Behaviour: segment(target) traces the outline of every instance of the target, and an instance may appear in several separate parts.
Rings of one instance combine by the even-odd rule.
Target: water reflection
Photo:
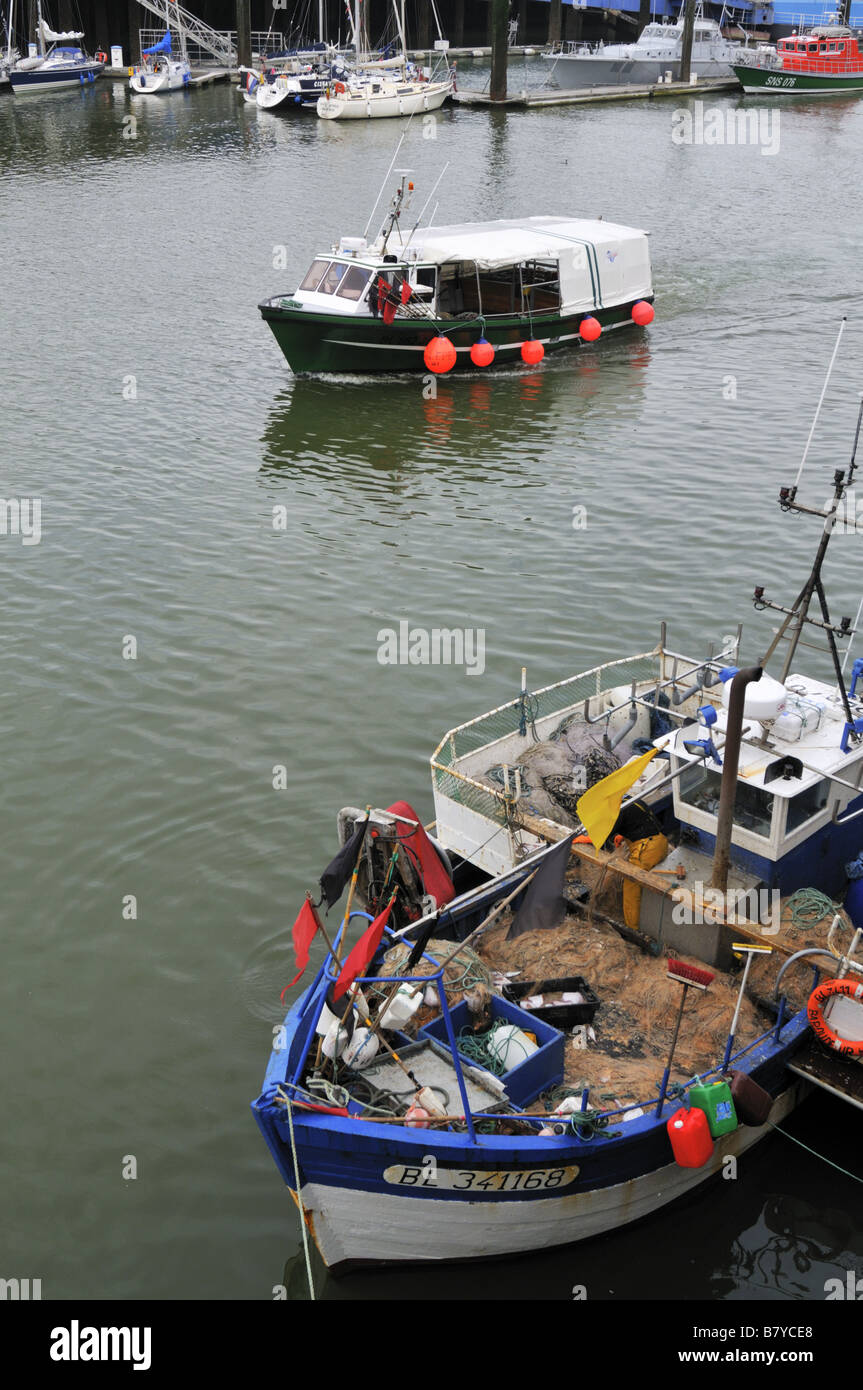
[[[403,473],[441,464],[469,472],[493,459],[495,473],[514,471],[546,449],[557,447],[560,416],[575,411],[582,427],[596,416],[616,426],[636,419],[641,411],[651,365],[650,342],[623,329],[618,340],[611,339],[598,348],[568,350],[545,361],[540,369],[509,367],[488,373],[433,380],[417,376],[338,379],[340,413],[332,413],[333,379],[292,378],[273,402],[261,439],[261,478],[269,482],[297,470],[304,474],[331,473],[334,464]]]
[[[833,1208],[813,1205],[796,1197],[782,1195],[768,1197],[754,1223],[740,1234],[733,1242],[727,1267],[714,1274],[720,1295],[730,1300],[751,1299],[808,1299],[825,1296],[828,1280],[838,1278],[844,1282],[847,1271],[861,1272],[862,1230],[849,1224],[849,1212]],[[856,1244],[856,1252],[848,1247]]]

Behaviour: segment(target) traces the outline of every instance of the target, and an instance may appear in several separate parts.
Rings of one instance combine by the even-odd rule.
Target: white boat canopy
[[[409,261],[443,265],[464,262],[475,263],[479,271],[490,271],[532,261],[552,261],[558,264],[562,306],[581,304],[588,300],[588,278],[595,276],[599,281],[602,296],[609,300],[622,299],[652,292],[647,232],[599,220],[537,216],[520,220],[501,220],[473,224],[417,229],[402,255]],[[389,249],[399,251],[398,241],[393,237]]]

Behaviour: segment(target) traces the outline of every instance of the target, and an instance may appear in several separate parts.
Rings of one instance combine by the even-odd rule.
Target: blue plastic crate
[[[565,1035],[531,1013],[496,995],[491,998],[493,1019],[513,1024],[537,1037],[538,1050],[506,1073],[501,1079],[511,1102],[516,1106],[525,1107],[535,1100],[543,1091],[563,1081]],[[444,1020],[441,1016],[433,1020],[418,1031],[418,1037],[429,1037],[447,1046],[449,1042]],[[452,1012],[453,1028],[457,1039],[461,1030],[469,1026],[471,1019],[466,1003],[460,1002]],[[463,1059],[470,1065],[477,1065],[468,1058]]]

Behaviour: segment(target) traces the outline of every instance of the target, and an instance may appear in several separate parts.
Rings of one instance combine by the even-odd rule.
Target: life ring
[[[95,55],[95,60],[103,64],[107,64],[108,60],[108,55],[103,51],[97,51]]]
[[[848,978],[837,979],[831,978],[818,985],[811,995],[807,1004],[807,1017],[815,1035],[823,1044],[841,1055],[856,1058],[863,1058],[863,1039],[855,1041],[842,1038],[833,1030],[824,1018],[824,1008],[833,997],[842,996],[854,999],[863,1005],[863,982]]]
[[[334,86],[334,90],[336,95],[341,95],[345,93],[346,87],[344,83],[337,81]]]

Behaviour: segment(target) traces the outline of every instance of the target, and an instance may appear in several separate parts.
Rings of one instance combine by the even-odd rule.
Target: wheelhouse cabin
[[[821,74],[848,73],[863,70],[863,55],[860,51],[857,38],[851,29],[839,26],[815,30],[803,35],[792,35],[778,42],[776,52],[784,71]]]

